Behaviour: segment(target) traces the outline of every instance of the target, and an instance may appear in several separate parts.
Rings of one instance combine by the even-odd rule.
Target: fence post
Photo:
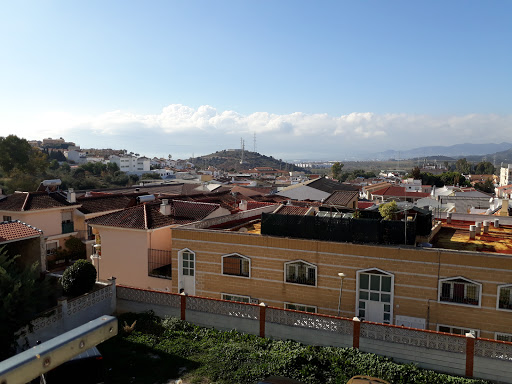
[[[187,296],[185,292],[183,292],[179,295],[181,295],[181,320],[186,320],[186,296]]]
[[[259,304],[260,308],[260,314],[259,318],[260,322],[260,337],[265,337],[265,333],[266,315],[266,304],[262,302],[262,303]]]
[[[466,369],[465,376],[469,377],[473,377],[474,360],[475,340],[475,336],[471,333],[466,333]]]
[[[353,323],[353,348],[355,348],[359,349],[360,335],[360,330],[361,320],[357,317],[353,317],[352,321]]]

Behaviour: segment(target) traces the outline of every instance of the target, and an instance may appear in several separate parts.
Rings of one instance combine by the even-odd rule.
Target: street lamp
[[[337,274],[339,276],[341,281],[340,284],[339,300],[338,307],[338,314],[337,312],[338,317],[340,316],[341,302],[342,293],[343,281],[346,276],[344,273],[341,272]]]

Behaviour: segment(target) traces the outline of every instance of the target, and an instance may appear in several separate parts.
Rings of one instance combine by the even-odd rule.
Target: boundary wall
[[[263,304],[253,304],[141,289],[124,286],[117,286],[117,313],[153,310],[157,316],[174,316],[198,325],[224,330],[235,329],[242,332],[278,339],[292,339],[306,344],[357,348],[364,352],[373,353],[393,358],[396,362],[415,363],[420,367],[460,376],[472,377],[506,383],[512,383],[512,343],[474,337],[470,334],[463,336],[433,331],[362,321],[355,317],[352,319],[270,307]]]
[[[31,320],[32,330],[27,325],[18,331],[20,335],[18,343],[20,349],[35,346],[37,341],[44,342],[97,318],[106,315],[111,315],[115,312],[116,306],[116,292],[115,277],[108,283],[101,283],[102,287],[98,288],[93,291],[72,299],[60,299],[57,306],[44,313],[39,317],[32,321]]]

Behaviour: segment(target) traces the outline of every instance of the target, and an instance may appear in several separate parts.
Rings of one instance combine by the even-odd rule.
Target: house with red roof
[[[431,196],[429,193],[419,192],[411,192],[407,191],[405,187],[397,186],[389,186],[384,188],[370,192],[371,197],[372,201],[381,202],[393,200],[398,201],[408,201],[413,203],[420,199]]]
[[[71,190],[66,193],[60,192],[17,192],[0,199],[0,220],[5,221],[19,220],[41,230],[44,234],[45,248],[46,253],[49,258],[55,258],[58,248],[64,246],[64,242],[71,236],[77,236],[78,234],[74,224],[74,211],[81,206],[76,201],[75,191]]]
[[[41,272],[46,271],[46,257],[45,242],[43,232],[39,229],[18,220],[0,221],[0,248],[4,248],[10,256],[20,255],[19,262],[23,265],[28,267],[36,262],[39,263]]]
[[[91,218],[86,221],[95,234],[95,253],[91,258],[98,272],[98,277],[103,280],[115,276],[119,283],[137,287],[161,290],[170,289],[172,277],[171,249],[172,245],[171,228],[186,224],[232,214],[230,210],[214,203],[167,199],[157,200],[153,199],[118,211]],[[194,265],[194,260],[186,260],[186,267]]]

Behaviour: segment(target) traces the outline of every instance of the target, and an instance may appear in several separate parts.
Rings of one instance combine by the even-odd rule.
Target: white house
[[[119,156],[115,155],[111,155],[109,158],[110,162],[116,163],[121,171],[131,174],[136,174],[140,176],[142,174],[150,171],[150,159],[145,157],[138,157],[130,155]]]

